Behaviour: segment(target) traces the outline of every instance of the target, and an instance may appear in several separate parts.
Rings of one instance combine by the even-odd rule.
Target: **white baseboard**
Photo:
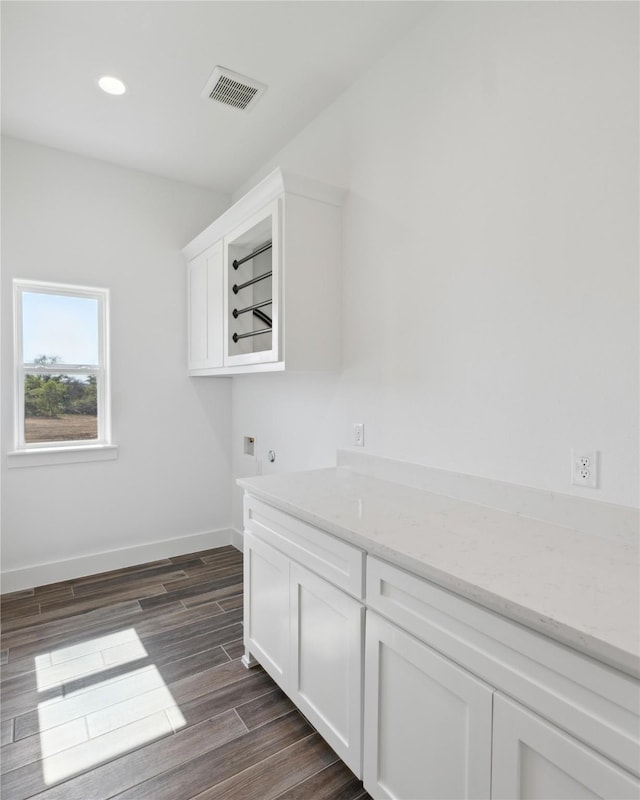
[[[0,586],[2,593],[6,593],[122,568],[175,556],[223,546],[231,544],[242,551],[242,535],[230,528],[218,530],[111,551],[82,556],[66,560],[34,565],[14,570],[3,571],[0,576]]]
[[[230,543],[235,547],[241,552],[243,552],[243,533],[236,529],[231,529],[232,538]]]

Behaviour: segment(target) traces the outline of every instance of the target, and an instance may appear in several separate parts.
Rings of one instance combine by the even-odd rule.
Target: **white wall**
[[[88,569],[84,556],[127,548],[144,548],[129,557],[135,561],[150,543],[165,542],[164,546],[149,549],[149,554],[180,550],[180,538],[229,527],[230,515],[230,387],[228,381],[200,381],[188,378],[186,370],[186,333],[185,264],[179,249],[229,205],[225,196],[8,138],[2,146],[2,275],[3,393],[2,416],[3,453],[12,448],[12,341],[11,282],[14,277],[107,287],[111,290],[111,345],[114,441],[120,447],[118,460],[96,463],[9,469],[3,454],[2,573],[76,558],[82,572]],[[56,574],[68,578],[75,565],[66,563]]]
[[[233,380],[233,450],[235,475],[252,470],[240,454],[241,435],[255,434],[261,460],[272,447],[279,458],[269,469],[281,471],[332,464],[334,448],[351,446],[351,422],[365,422],[367,452],[427,465],[620,504],[638,506],[638,4],[610,2],[433,3],[426,20],[272,161],[311,177],[338,182],[351,189],[345,210],[343,311],[344,372],[337,376],[254,376]],[[601,452],[601,486],[595,491],[570,486],[570,449],[595,449]]]

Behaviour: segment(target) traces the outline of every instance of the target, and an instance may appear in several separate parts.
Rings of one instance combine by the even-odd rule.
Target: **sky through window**
[[[97,299],[57,294],[28,292],[24,291],[22,296],[23,336],[23,363],[33,363],[34,359],[41,356],[56,357],[60,363],[83,365],[97,365],[99,361],[98,328],[98,303]]]

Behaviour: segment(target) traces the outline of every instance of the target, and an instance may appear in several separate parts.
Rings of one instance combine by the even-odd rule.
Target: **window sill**
[[[96,461],[115,460],[118,456],[118,445],[96,445],[87,446],[43,448],[20,451],[14,451],[7,453],[7,464],[9,468],[46,466],[62,464],[79,463]]]

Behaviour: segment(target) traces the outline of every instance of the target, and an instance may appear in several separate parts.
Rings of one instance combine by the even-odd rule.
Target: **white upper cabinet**
[[[209,309],[221,305],[223,298],[223,242],[217,242],[188,263],[188,298],[189,340],[188,362],[190,370],[205,370],[223,367],[223,330],[222,319],[209,318]]]
[[[285,370],[332,370],[340,368],[340,330],[341,212],[342,192],[332,187],[286,175],[278,168],[235,204],[182,250],[188,262],[189,288],[189,373],[194,376],[229,375],[246,372]]]

